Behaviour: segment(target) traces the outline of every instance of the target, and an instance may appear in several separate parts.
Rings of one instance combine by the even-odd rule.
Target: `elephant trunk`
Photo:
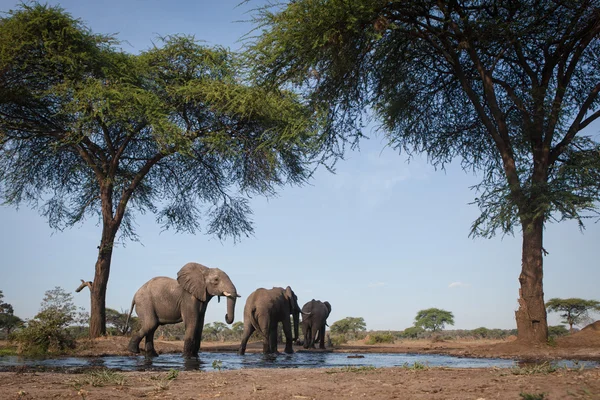
[[[227,313],[225,317],[226,323],[228,324],[232,324],[234,320],[235,309],[236,297],[232,296],[227,298]]]

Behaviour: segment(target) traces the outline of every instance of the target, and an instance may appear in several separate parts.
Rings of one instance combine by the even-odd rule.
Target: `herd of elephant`
[[[138,353],[141,340],[145,337],[145,355],[150,356],[157,356],[153,341],[156,329],[161,325],[183,322],[185,327],[183,357],[198,357],[204,324],[204,319],[208,303],[214,296],[227,298],[227,313],[224,318],[228,324],[233,323],[235,303],[239,296],[234,285],[227,274],[218,268],[209,268],[197,263],[188,263],[181,268],[177,275],[177,280],[166,277],[156,277],[145,283],[134,295],[127,320],[127,325],[134,307],[138,316],[140,329],[132,334],[128,348],[132,353]],[[313,299],[300,308],[295,294],[289,286],[285,289],[278,287],[270,289],[259,288],[248,296],[244,309],[244,329],[239,354],[244,355],[248,340],[254,331],[258,331],[263,337],[263,353],[268,354],[277,353],[277,323],[282,322],[286,342],[284,351],[289,354],[293,353],[293,342],[298,340],[299,324],[299,315],[302,314],[302,325],[304,336],[303,348],[313,347],[318,338],[321,348],[325,348],[325,333],[326,321],[331,311],[330,303]],[[293,317],[293,328],[289,316]]]

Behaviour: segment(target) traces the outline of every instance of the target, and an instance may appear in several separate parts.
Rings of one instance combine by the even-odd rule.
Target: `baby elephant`
[[[264,336],[263,347],[263,353],[268,354],[277,353],[277,326],[279,322],[283,322],[283,330],[286,339],[285,352],[289,354],[293,353],[292,342],[298,337],[300,309],[297,302],[297,297],[289,286],[285,289],[280,287],[276,287],[269,289],[260,288],[253,292],[247,299],[244,310],[244,328],[241,345],[239,351],[240,356],[245,354],[246,347],[248,340],[254,331],[257,330]],[[294,336],[292,339],[292,328],[290,320],[290,313],[293,317],[293,328]]]
[[[331,305],[328,301],[323,302],[313,299],[305,304],[302,308],[302,328],[304,335],[303,347],[306,349],[315,347],[315,343],[317,339],[317,334],[320,342],[319,348],[324,349],[325,347],[325,337],[326,321],[331,311]]]
[[[145,351],[147,356],[157,356],[153,343],[154,334],[159,325],[172,324],[183,321],[185,325],[185,331],[183,355],[187,358],[197,357],[200,346],[207,304],[215,296],[223,296],[227,298],[227,313],[224,318],[229,325],[233,322],[235,305],[238,295],[235,287],[226,273],[216,268],[211,268],[195,263],[187,263],[178,273],[177,280],[166,277],[156,277],[147,282],[134,295],[127,323],[135,305],[140,325],[140,330],[132,335],[128,348],[130,352],[139,353],[139,343],[145,336]]]

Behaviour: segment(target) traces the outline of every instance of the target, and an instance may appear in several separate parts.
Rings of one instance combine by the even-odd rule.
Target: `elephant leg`
[[[244,325],[244,330],[242,335],[242,339],[239,351],[239,355],[244,355],[246,349],[247,343],[250,337],[255,330],[255,328],[252,324],[248,323]]]
[[[289,316],[286,316],[283,321],[283,330],[285,337],[286,341],[285,348],[284,352],[288,354],[292,354],[294,353],[292,343],[292,331],[291,324]]]
[[[153,341],[155,332],[158,326],[157,326],[148,331],[148,332],[145,336],[145,353],[147,357],[156,357],[159,355],[158,354],[155,350]]]
[[[303,348],[308,349],[310,345],[311,331],[311,329],[310,325],[306,325],[304,328],[304,339]]]
[[[325,349],[325,333],[326,325],[324,324],[322,324],[319,330],[319,335],[320,339],[319,348],[321,349]]]
[[[144,336],[137,332],[131,338],[129,342],[128,348],[128,352],[129,351],[133,353],[140,353],[139,345]]]
[[[183,350],[183,354],[184,358],[190,358],[197,357],[197,351],[195,352],[196,339],[195,335],[197,331],[197,324],[193,322],[188,322],[185,327],[184,346]]]
[[[272,322],[270,325],[268,333],[268,353],[271,354],[276,354],[278,353],[277,346],[277,329],[278,325],[277,322]]]
[[[204,324],[204,320],[206,308],[206,305],[204,305],[198,322],[197,325],[196,331],[194,335],[194,344],[193,351],[197,357],[197,355],[198,355],[202,339],[202,335]]]

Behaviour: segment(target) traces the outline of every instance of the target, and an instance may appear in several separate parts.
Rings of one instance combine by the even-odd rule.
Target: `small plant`
[[[79,389],[86,385],[90,385],[94,387],[101,387],[107,385],[111,385],[124,386],[126,379],[124,375],[120,373],[110,369],[100,369],[102,370],[97,370],[86,372],[82,378],[71,381],[70,383],[74,388]]]
[[[394,344],[395,340],[394,336],[390,333],[373,333],[368,336],[368,338],[365,343],[366,344],[372,345],[382,343],[390,343]]]
[[[429,369],[429,366],[426,364],[421,363],[417,361],[418,362],[415,362],[411,365],[407,363],[404,363],[403,368],[409,369],[414,371],[421,370],[425,370]]]
[[[17,355],[17,349],[15,348],[1,348],[0,351],[0,356],[12,356]]]
[[[337,369],[333,369],[325,372],[329,374],[330,374],[346,372],[355,373],[361,373],[376,370],[376,367],[372,366],[347,366]]]
[[[154,384],[156,390],[167,390],[170,386],[171,382],[177,378],[179,374],[179,370],[171,369],[167,373],[154,376],[150,377],[150,379],[158,381]]]
[[[522,399],[527,400],[542,400],[546,398],[546,393],[533,394],[524,392],[521,392],[519,395]]]
[[[524,375],[545,374],[554,373],[557,369],[557,367],[553,365],[548,362],[544,362],[539,364],[528,364],[523,366],[519,366],[511,368],[511,373],[514,375]]]
[[[213,369],[216,369],[220,371],[223,367],[222,362],[221,360],[213,360],[212,365]]]
[[[177,378],[179,374],[179,371],[174,369],[170,369],[167,373],[166,379],[169,380],[173,380]]]

